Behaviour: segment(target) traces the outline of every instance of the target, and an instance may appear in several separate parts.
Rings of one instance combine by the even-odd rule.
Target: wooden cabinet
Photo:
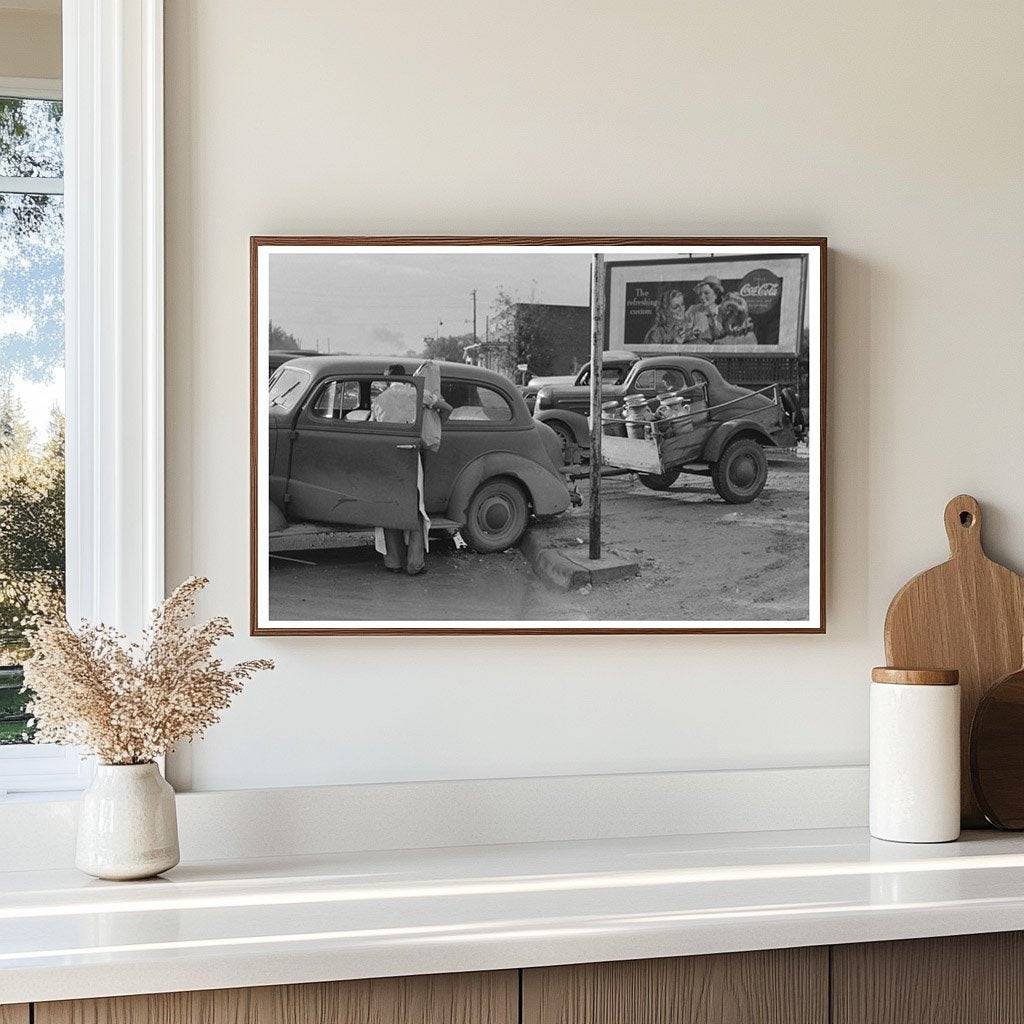
[[[752,1024],[825,1024],[828,1020],[828,952],[826,947],[816,947],[560,967],[524,970],[522,981],[522,1024]]]
[[[990,934],[833,946],[831,977],[833,1024],[1024,1024],[1024,933],[994,933]]]
[[[141,1024],[1024,1024],[1024,932],[791,949],[502,971],[37,1003],[32,1017],[27,1006],[0,1006],[0,1024]]]
[[[518,1017],[518,971],[443,975],[165,994],[44,1003],[35,1005],[34,1024],[516,1024]]]

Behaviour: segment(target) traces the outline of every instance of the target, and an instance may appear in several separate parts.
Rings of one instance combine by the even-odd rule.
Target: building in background
[[[465,347],[467,361],[499,373],[519,383],[525,383],[530,377],[572,375],[590,358],[590,312],[587,306],[559,305],[532,303],[511,303],[506,311],[490,319],[485,340]]]

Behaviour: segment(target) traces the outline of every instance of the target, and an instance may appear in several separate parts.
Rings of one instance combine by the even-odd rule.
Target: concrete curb
[[[542,529],[530,528],[520,542],[520,549],[536,574],[545,582],[565,590],[577,589],[585,586],[607,583],[636,576],[639,571],[639,563],[612,556],[607,556],[595,562],[588,559],[584,549],[561,548],[552,545]]]

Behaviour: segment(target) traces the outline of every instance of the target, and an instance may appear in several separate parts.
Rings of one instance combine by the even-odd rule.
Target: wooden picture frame
[[[668,634],[823,634],[826,629],[826,513],[827,357],[827,239],[821,237],[440,236],[252,236],[250,242],[250,631],[253,636],[437,635]],[[449,623],[433,620],[281,620],[269,614],[270,548],[260,540],[268,520],[260,513],[261,503],[269,503],[267,476],[261,457],[266,454],[266,405],[268,339],[271,317],[267,281],[270,258],[288,254],[364,254],[368,252],[426,255],[489,253],[498,248],[511,247],[525,255],[557,250],[573,254],[607,253],[610,260],[605,296],[606,303],[611,297],[611,268],[624,250],[635,250],[649,265],[659,261],[657,249],[665,247],[664,262],[680,262],[680,255],[712,261],[718,256],[738,260],[745,255],[752,261],[783,253],[802,253],[807,257],[806,304],[800,308],[801,331],[806,308],[810,324],[806,352],[807,399],[811,417],[805,455],[808,461],[808,611],[806,619],[753,621],[741,620],[643,620],[634,625],[628,620],[460,620]],[[773,397],[781,405],[777,388]]]

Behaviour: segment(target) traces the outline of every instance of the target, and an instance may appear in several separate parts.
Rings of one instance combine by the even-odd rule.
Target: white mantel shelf
[[[158,880],[130,884],[104,883],[67,870],[0,873],[0,1003],[533,966],[1024,929],[1024,836],[971,832],[956,844],[905,846],[874,841],[860,828],[541,843],[183,864]]]

